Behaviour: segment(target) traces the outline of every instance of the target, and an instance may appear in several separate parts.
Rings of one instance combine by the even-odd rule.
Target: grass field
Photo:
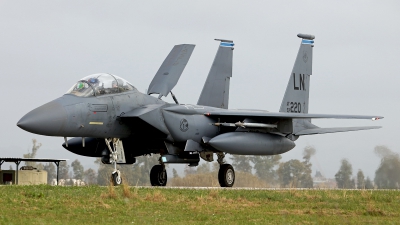
[[[41,186],[0,186],[0,224],[7,224],[227,224],[373,224],[400,224],[400,192],[396,191],[320,190],[251,190],[203,189],[199,190],[189,189],[139,188],[125,186],[117,187],[101,187],[97,186],[77,187],[57,187],[45,185]]]

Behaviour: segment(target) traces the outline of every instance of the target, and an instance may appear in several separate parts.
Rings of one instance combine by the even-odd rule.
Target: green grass
[[[165,224],[292,224],[400,224],[400,191],[390,191],[308,190],[242,190],[204,189],[200,190],[186,189],[178,189],[119,187],[100,187],[96,186],[80,187],[56,187],[45,185],[41,186],[0,186],[0,224]]]

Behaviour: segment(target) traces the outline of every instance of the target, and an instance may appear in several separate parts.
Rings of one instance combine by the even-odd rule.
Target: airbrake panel
[[[159,99],[163,96],[167,96],[170,91],[174,88],[178,81],[192,53],[194,49],[195,45],[185,44],[181,45],[176,45],[171,51],[157,72],[150,85],[147,94],[152,94],[156,93],[159,94]]]

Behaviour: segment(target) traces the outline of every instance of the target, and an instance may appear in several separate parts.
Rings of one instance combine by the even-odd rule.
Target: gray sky
[[[319,168],[327,177],[333,177],[339,168],[341,158],[347,158],[353,165],[353,175],[361,168],[372,179],[380,160],[372,153],[375,145],[386,145],[394,151],[399,152],[399,99],[400,43],[400,3],[396,1],[281,1],[217,1],[213,0],[193,1],[0,1],[0,77],[2,81],[1,114],[2,118],[0,155],[6,157],[20,157],[30,149],[32,137],[43,144],[37,157],[79,159],[86,167],[93,166],[93,159],[72,154],[62,148],[63,138],[39,136],[24,131],[16,126],[17,121],[29,111],[64,94],[78,79],[94,73],[105,72],[115,74],[128,80],[141,91],[145,91],[162,62],[175,44],[197,44],[193,54],[174,92],[181,103],[196,103],[219,44],[213,38],[233,39],[235,43],[233,73],[230,91],[230,108],[266,109],[272,111],[278,111],[300,43],[297,33],[310,33],[316,36],[315,40],[313,74],[311,78],[310,113],[382,115],[386,118],[380,121],[358,120],[314,120],[315,124],[324,127],[382,125],[383,129],[301,137],[293,150],[282,155],[284,160],[301,159],[303,148],[307,145],[314,145],[318,152],[312,160],[315,169]],[[169,96],[166,101],[173,102]]]

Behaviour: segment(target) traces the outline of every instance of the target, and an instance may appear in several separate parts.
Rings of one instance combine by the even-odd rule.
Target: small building
[[[38,170],[30,166],[23,166],[19,171],[19,164],[24,161],[37,162],[51,162],[55,163],[57,172],[57,184],[58,180],[59,165],[61,161],[65,161],[68,159],[48,159],[26,158],[0,158],[0,184],[6,185],[9,184],[36,185],[34,184],[47,184],[47,171],[43,170]],[[16,170],[1,170],[1,165],[5,162],[14,162],[16,165]]]
[[[43,170],[38,170],[35,168],[27,168],[21,167],[21,170],[18,171],[18,177],[14,176],[16,175],[16,171],[14,170],[4,170],[0,171],[0,180],[1,184],[6,185],[16,184],[23,185],[30,185],[47,184],[47,171]]]

